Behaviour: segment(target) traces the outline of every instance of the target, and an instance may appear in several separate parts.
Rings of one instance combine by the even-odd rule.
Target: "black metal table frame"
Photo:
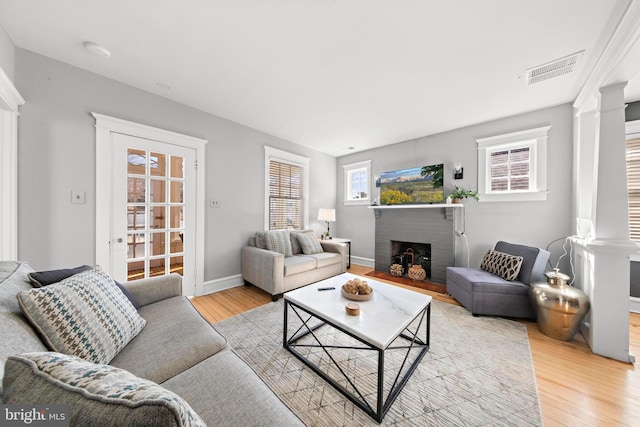
[[[283,346],[295,356],[376,421],[381,422],[387,412],[402,390],[404,386],[429,349],[430,333],[430,303],[416,315],[409,326],[420,318],[414,333],[407,328],[398,335],[409,341],[409,345],[390,346],[385,349],[380,349],[331,322],[284,298],[284,313]],[[328,351],[327,348],[341,348],[361,350],[370,350],[378,352],[378,370],[376,404],[375,410],[365,398],[360,391]],[[301,354],[295,347],[304,347],[321,348],[350,385],[355,390],[355,394],[332,378]],[[407,349],[406,354],[385,400],[384,395],[384,373],[385,351]],[[359,347],[332,345],[324,345],[313,331],[325,325],[329,325],[334,328],[362,343],[364,347]],[[292,338],[288,338],[288,320],[289,306],[303,324],[293,333]],[[401,379],[400,376],[411,352],[415,347],[421,350]],[[298,340],[310,334],[317,344],[297,344]],[[420,328],[426,318],[425,339],[421,340],[417,335]],[[321,321],[314,325],[308,325],[313,318]],[[300,312],[308,314],[304,320]]]

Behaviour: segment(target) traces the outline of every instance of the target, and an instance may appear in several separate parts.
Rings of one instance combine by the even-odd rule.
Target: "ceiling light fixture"
[[[101,45],[93,42],[84,42],[83,45],[87,51],[88,51],[94,55],[104,58],[108,58],[112,55],[108,49]]]

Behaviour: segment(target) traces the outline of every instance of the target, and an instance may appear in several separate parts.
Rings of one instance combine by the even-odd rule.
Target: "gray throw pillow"
[[[266,232],[256,232],[255,237],[255,243],[256,247],[262,249],[266,249],[266,237],[265,239]]]
[[[303,232],[305,231],[303,231],[294,230],[290,232],[290,241],[293,255],[301,254],[302,252],[302,248],[301,248],[297,238],[297,235]]]
[[[72,354],[95,363],[108,363],[119,353],[122,348],[142,330],[146,322],[138,313],[135,308],[107,274],[97,268],[71,276],[59,283],[40,288],[36,288],[23,291],[18,294],[18,302],[22,311],[29,321],[40,334],[48,348],[61,353]]]
[[[60,269],[29,273],[29,278],[34,287],[42,287],[61,282],[63,280],[76,274],[92,269],[93,268],[87,265],[83,265],[78,267],[69,269]],[[125,286],[114,280],[114,282],[130,301],[136,309],[140,309],[141,305],[129,290]]]
[[[91,269],[92,267],[85,265],[68,269],[62,269],[34,272],[29,273],[29,277],[34,287],[40,287],[45,286],[59,282],[71,276]]]
[[[320,243],[313,232],[309,231],[310,232],[298,233],[296,234],[297,240],[301,247],[304,254],[315,254],[324,252],[322,247]]]
[[[137,377],[125,370],[108,365],[91,363],[77,357],[53,352],[39,352],[10,356],[6,362],[3,394],[4,404],[59,404],[69,406],[69,425],[88,426],[104,425],[123,426],[149,426],[204,427],[205,424],[194,410],[178,395],[151,381]]]
[[[266,249],[283,254],[286,258],[292,256],[292,251],[290,238],[290,234],[289,230],[271,230],[265,233],[265,237]]]

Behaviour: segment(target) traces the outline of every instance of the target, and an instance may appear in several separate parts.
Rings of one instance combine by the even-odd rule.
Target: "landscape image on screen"
[[[436,164],[427,166],[417,167],[381,173],[379,180],[380,194],[380,205],[413,204],[421,204],[440,203],[444,202],[444,190],[443,186],[444,164]]]

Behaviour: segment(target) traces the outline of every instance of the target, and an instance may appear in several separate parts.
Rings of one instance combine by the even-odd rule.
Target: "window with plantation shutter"
[[[307,219],[308,165],[310,159],[265,146],[265,179],[266,187],[265,230],[284,229],[302,229],[307,227]]]
[[[531,147],[518,145],[514,148],[510,148],[497,149],[489,153],[491,165],[490,174],[490,192],[496,192],[521,191],[529,191],[531,179],[530,175],[531,169]]]
[[[640,137],[626,141],[627,182],[628,194],[629,226],[630,240],[640,243]]]
[[[478,193],[480,202],[503,201],[525,201],[546,200],[547,188],[547,142],[550,126],[546,126],[487,138],[477,139],[478,147]]]

